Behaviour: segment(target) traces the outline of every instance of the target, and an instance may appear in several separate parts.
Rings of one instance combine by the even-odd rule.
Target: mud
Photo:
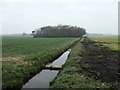
[[[103,46],[104,43],[101,43],[97,42],[97,43],[93,41],[88,38],[85,38],[82,43],[83,45],[84,51],[83,49],[82,55],[82,59],[80,64],[82,68],[82,70],[83,68],[85,72],[86,71],[90,72],[89,76],[94,78],[97,79],[102,80],[100,81],[107,82],[114,83],[114,84],[119,82],[120,80],[120,62],[118,61],[119,59],[118,55],[120,52],[116,51],[112,51],[110,48],[106,47]]]

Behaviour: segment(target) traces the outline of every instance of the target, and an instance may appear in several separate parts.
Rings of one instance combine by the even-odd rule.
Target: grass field
[[[90,37],[90,38],[98,41],[111,42],[118,42],[118,36],[92,36],[94,37]]]
[[[95,37],[90,37],[92,40],[100,42],[107,42],[111,44],[104,44],[104,46],[111,48],[113,50],[118,51],[119,50],[120,52],[120,49],[118,48],[120,44],[118,44],[118,36],[93,36]]]
[[[4,36],[2,40],[3,41],[2,43],[3,47],[2,45],[3,51],[2,49],[3,57],[9,56],[24,55],[31,54],[35,54],[39,52],[40,53],[44,52],[48,52],[55,47],[63,46],[63,45],[67,44],[71,41],[75,39],[76,38],[56,38],[58,39],[52,38],[40,38],[24,37],[8,37]]]
[[[24,81],[25,83],[26,78],[29,78],[40,70],[42,66],[43,66],[47,63],[52,61],[56,58],[73,44],[78,39],[74,38],[38,38],[26,37],[8,36],[3,36],[2,41],[2,51],[3,73],[2,71],[3,78],[2,76],[3,84],[3,88],[12,88],[14,87],[21,88],[21,87]]]

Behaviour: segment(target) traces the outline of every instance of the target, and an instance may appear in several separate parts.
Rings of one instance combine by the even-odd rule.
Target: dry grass
[[[0,59],[2,62],[7,62],[16,63],[21,65],[25,65],[30,64],[26,61],[23,61],[24,58],[28,56],[26,55],[20,55],[16,56],[12,56],[2,57],[2,59]]]

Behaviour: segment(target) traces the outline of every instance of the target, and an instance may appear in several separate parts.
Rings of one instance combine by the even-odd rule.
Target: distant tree
[[[24,36],[27,34],[24,32],[21,34]]]
[[[83,28],[77,27],[77,26],[63,25],[60,25],[56,26],[47,26],[37,29],[35,34],[34,37],[80,37],[80,38],[84,35],[86,34],[86,30]]]

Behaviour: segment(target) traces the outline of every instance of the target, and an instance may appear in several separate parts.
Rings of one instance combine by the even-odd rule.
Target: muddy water
[[[57,75],[59,71],[60,70],[55,70],[43,69],[43,70],[31,79],[24,85],[23,86],[21,90],[24,90],[26,88],[49,88],[50,84],[50,83]],[[71,50],[70,48],[69,50],[65,52],[57,59],[52,63],[52,67],[57,66],[62,66],[66,61]]]

